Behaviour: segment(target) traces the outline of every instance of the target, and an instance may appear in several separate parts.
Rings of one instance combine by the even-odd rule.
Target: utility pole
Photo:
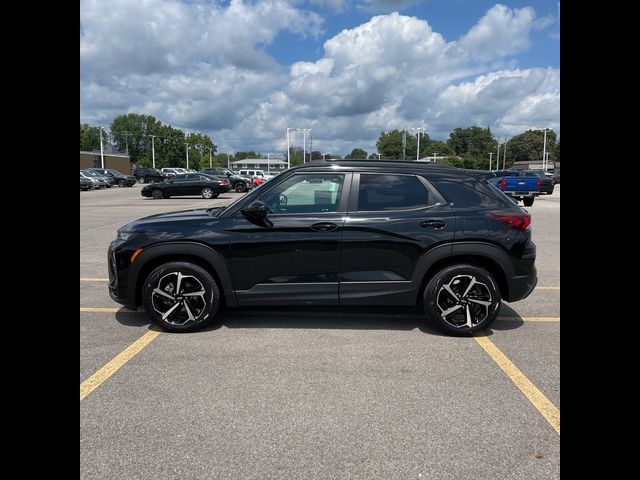
[[[230,160],[229,153],[225,154],[227,155],[228,161],[228,169],[230,169]]]
[[[500,169],[499,168],[500,154],[500,147],[499,138],[498,140],[497,157],[496,170]]]
[[[267,161],[268,169],[268,175],[270,175],[270,155],[268,152],[267,157],[268,163]]]
[[[151,135],[152,143],[152,166],[155,170],[155,150],[154,141],[155,135]]]
[[[103,146],[102,127],[100,127],[100,145],[101,163],[101,168],[104,169],[104,155]]]
[[[324,153],[322,154],[323,160],[325,160],[326,153],[325,155]]]
[[[547,170],[546,155],[546,143],[547,133],[548,129],[546,128],[542,131],[544,131],[544,135],[543,152],[542,163],[543,161],[543,168],[545,172]]]
[[[489,171],[491,171],[492,159],[493,152],[489,152],[490,160],[489,167]]]
[[[188,171],[189,167],[189,147],[188,143],[185,143],[186,147],[186,168]]]
[[[210,156],[210,169],[212,166],[212,150],[213,149],[209,148],[210,153],[209,158]]]

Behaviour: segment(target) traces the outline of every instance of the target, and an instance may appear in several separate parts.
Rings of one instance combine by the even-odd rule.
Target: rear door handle
[[[445,221],[440,220],[426,220],[422,222],[421,222],[420,226],[424,228],[431,229],[440,229],[444,228],[446,225]]]
[[[332,231],[337,229],[337,224],[329,222],[320,222],[318,223],[312,224],[310,228],[315,231]]]

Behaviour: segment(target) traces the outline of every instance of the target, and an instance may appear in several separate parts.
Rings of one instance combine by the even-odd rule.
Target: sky
[[[80,122],[107,128],[116,115],[131,113],[151,114],[162,122],[187,131],[209,134],[220,152],[250,151],[279,155],[286,151],[286,128],[310,129],[312,148],[323,153],[344,155],[358,147],[373,153],[381,130],[424,128],[431,138],[445,140],[454,128],[473,126],[490,127],[495,136],[515,135],[529,129],[551,128],[559,133],[560,101],[560,5],[558,1],[528,0],[499,3],[481,0],[136,0],[80,0]],[[291,145],[303,146],[302,131],[290,131]]]

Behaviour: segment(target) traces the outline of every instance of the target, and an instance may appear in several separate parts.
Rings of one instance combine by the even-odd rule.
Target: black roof
[[[328,159],[324,160],[316,160],[291,168],[294,169],[309,169],[321,167],[329,168],[334,165],[350,168],[359,169],[371,169],[375,170],[380,168],[398,170],[405,170],[413,172],[426,170],[434,172],[445,172],[450,173],[457,172],[464,173],[464,169],[460,169],[449,165],[433,162],[402,161],[400,160],[374,160],[364,159],[360,160],[354,159],[339,160],[335,159]]]

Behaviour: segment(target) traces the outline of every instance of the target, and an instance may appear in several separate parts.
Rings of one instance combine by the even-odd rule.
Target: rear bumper
[[[538,281],[535,265],[532,270],[528,275],[520,276],[514,276],[508,279],[508,297],[504,299],[509,302],[513,302],[524,299],[533,291]]]

